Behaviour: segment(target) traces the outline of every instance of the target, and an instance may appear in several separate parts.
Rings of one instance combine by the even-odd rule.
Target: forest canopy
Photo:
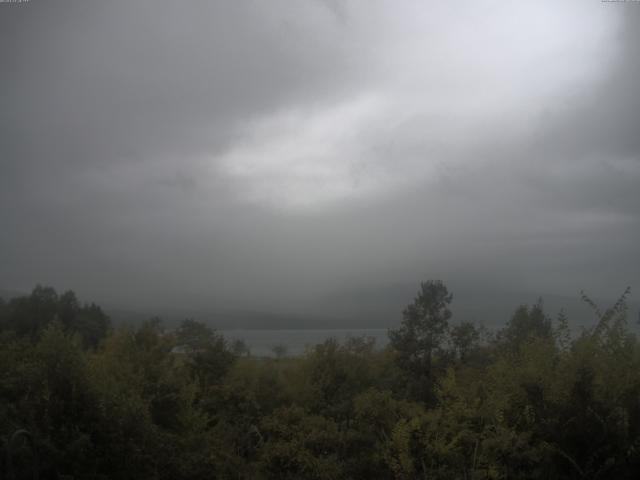
[[[389,331],[389,345],[378,349],[371,338],[331,339],[309,348],[304,355],[292,357],[279,349],[275,358],[251,356],[243,342],[230,342],[206,324],[187,318],[177,329],[167,329],[157,317],[138,325],[114,327],[99,305],[81,304],[72,291],[60,294],[50,287],[37,286],[30,295],[0,301],[0,470],[8,478],[146,479],[538,479],[640,478],[640,344],[627,325],[626,292],[612,307],[602,310],[585,295],[594,312],[592,327],[571,333],[566,315],[549,316],[542,303],[519,306],[499,331],[488,331],[472,323],[457,322],[449,309],[455,298],[441,281],[422,282],[414,301],[404,309],[399,325]]]

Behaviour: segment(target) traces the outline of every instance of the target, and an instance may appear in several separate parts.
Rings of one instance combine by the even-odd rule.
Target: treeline
[[[541,304],[519,307],[500,332],[488,332],[451,318],[452,296],[440,281],[423,282],[413,303],[404,310],[400,327],[389,332],[390,344],[383,350],[375,349],[372,339],[354,337],[341,344],[331,339],[312,348],[302,357],[276,359],[251,357],[202,323],[186,319],[177,330],[166,331],[157,318],[135,327],[112,328],[106,315],[97,305],[81,305],[71,291],[60,295],[51,288],[38,287],[28,296],[0,303],[0,472],[8,478],[141,479],[553,479],[640,479],[640,344],[626,326],[625,293],[615,305],[602,312],[586,297],[594,310],[593,328],[571,334],[564,314],[551,320]]]

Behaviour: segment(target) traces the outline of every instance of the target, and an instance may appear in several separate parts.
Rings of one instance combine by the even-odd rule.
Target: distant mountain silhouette
[[[192,318],[204,322],[217,329],[308,329],[393,328],[399,324],[404,307],[412,301],[417,287],[408,283],[392,283],[392,284],[341,291],[325,296],[308,306],[308,311],[288,312],[262,311],[239,308],[218,308],[214,306],[196,309],[155,306],[131,309],[121,307],[117,305],[101,304],[115,325],[126,324],[138,324],[145,320],[156,316],[161,318],[166,326],[171,328],[186,318]],[[568,317],[570,326],[575,329],[593,325],[596,320],[595,313],[577,296],[564,296],[548,294],[539,295],[522,292],[503,292],[495,290],[452,289],[454,295],[452,306],[453,317],[451,322],[470,321],[491,328],[499,328],[505,324],[519,305],[532,305],[542,298],[546,313],[554,319],[562,308]],[[628,299],[630,327],[636,329],[640,320],[640,303],[633,300],[633,296]],[[6,300],[28,293],[7,289],[0,289],[0,298]],[[594,299],[602,310],[614,304],[615,299]],[[82,302],[94,300],[81,298]]]
[[[224,309],[215,308],[189,309],[166,308],[150,309],[145,313],[106,308],[115,323],[141,321],[152,316],[161,316],[167,325],[174,325],[186,318],[193,318],[207,323],[216,329],[291,329],[392,328],[399,324],[404,307],[412,301],[416,290],[414,285],[404,284],[393,284],[388,287],[365,288],[354,291],[344,291],[337,294],[324,297],[308,309],[313,313],[260,311],[228,308]],[[521,292],[475,291],[460,290],[454,297],[452,304],[453,317],[451,322],[470,321],[491,328],[499,328],[507,322],[519,305],[532,305],[542,298],[545,311],[554,320],[562,308],[568,317],[571,328],[577,329],[594,325],[596,319],[595,314],[578,296],[542,295]],[[629,300],[629,325],[635,329],[639,317],[640,303]],[[612,305],[616,299],[595,299],[596,303],[603,309]]]

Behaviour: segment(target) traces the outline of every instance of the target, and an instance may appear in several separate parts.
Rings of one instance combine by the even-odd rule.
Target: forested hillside
[[[615,305],[605,309],[583,297],[594,313],[591,328],[570,332],[566,315],[549,318],[541,304],[519,307],[498,331],[488,331],[451,317],[452,295],[440,281],[423,282],[413,302],[405,308],[386,349],[376,349],[369,338],[353,338],[342,344],[330,339],[299,357],[265,358],[251,356],[240,342],[231,344],[203,323],[186,319],[178,329],[165,329],[160,319],[151,319],[138,326],[114,328],[100,306],[81,304],[72,292],[58,294],[52,288],[36,287],[30,295],[0,302],[0,472],[8,478],[139,479],[549,479],[640,478],[640,343],[627,327],[626,292]]]

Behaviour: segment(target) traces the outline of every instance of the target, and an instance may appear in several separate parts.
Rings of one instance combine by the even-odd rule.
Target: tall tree
[[[229,348],[223,336],[217,333],[205,324],[191,319],[185,319],[175,333],[178,346],[182,348],[187,356],[193,374],[199,381],[202,387],[216,384],[226,373],[234,362],[236,357]]]
[[[403,312],[403,318],[400,328],[388,331],[392,348],[396,351],[399,366],[415,379],[419,379],[418,383],[423,385],[415,393],[421,397],[425,394],[424,387],[430,388],[432,378],[433,356],[436,351],[440,350],[448,330],[448,322],[452,315],[449,306],[452,300],[452,295],[441,280],[431,280],[421,283],[421,287],[412,304],[408,305]]]

